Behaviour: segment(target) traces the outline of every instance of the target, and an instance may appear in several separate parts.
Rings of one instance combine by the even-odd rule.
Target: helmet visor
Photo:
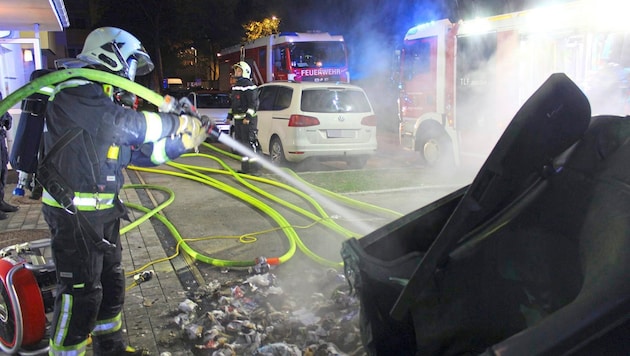
[[[149,73],[154,69],[154,65],[146,51],[145,52],[143,47],[141,50],[137,50],[134,54],[134,59],[137,60],[137,64],[136,75],[140,76],[145,75]]]

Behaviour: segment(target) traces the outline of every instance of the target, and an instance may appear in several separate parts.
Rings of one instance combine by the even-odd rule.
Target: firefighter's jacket
[[[228,113],[228,119],[241,119],[245,118],[249,115],[250,118],[256,116],[259,102],[257,86],[248,78],[240,77],[232,88],[231,97],[231,107]]]
[[[175,136],[180,124],[179,118],[176,114],[134,111],[114,103],[101,84],[81,79],[74,79],[62,83],[57,86],[47,106],[47,114],[44,132],[45,157],[65,133],[77,127],[85,130],[48,160],[63,176],[75,196],[73,200],[75,205],[79,210],[94,211],[110,209],[118,199],[118,194],[124,183],[122,169],[129,164],[144,166],[158,165],[179,156],[186,151],[179,137]],[[42,203],[53,206],[62,207],[45,190]]]

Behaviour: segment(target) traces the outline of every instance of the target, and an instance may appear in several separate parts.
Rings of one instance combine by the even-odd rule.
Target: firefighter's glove
[[[176,133],[177,135],[187,133],[195,133],[201,129],[203,125],[200,119],[190,115],[185,114],[181,114],[179,117],[179,126]]]
[[[247,113],[246,112],[245,118],[243,120],[243,124],[245,125],[249,125],[249,124],[252,119],[253,118],[251,114]]]
[[[210,142],[218,142],[221,132],[212,119],[205,115],[204,114],[201,118],[202,124],[204,128],[208,138]]]
[[[201,121],[197,118],[192,116],[186,115],[180,115],[179,118],[180,122],[180,126],[177,132],[177,135],[180,135],[183,146],[188,150],[191,149],[195,149],[205,140],[206,136],[206,132],[204,127]]]

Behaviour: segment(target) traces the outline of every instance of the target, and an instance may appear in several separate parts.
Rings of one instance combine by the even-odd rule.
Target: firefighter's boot
[[[260,156],[262,153],[261,147],[259,142],[257,138],[252,139],[254,140],[250,140],[250,147],[251,145],[253,152],[257,154],[253,157],[249,159],[249,170],[250,174],[255,175],[260,175],[259,171],[261,170]]]
[[[0,199],[0,211],[7,213],[8,212],[15,212],[19,210],[19,208],[18,206],[14,206],[10,204],[9,204],[2,199]]]
[[[259,173],[261,165],[260,165],[258,157],[250,157],[244,156],[241,160],[241,170],[237,171],[240,173],[258,176],[261,174]]]
[[[118,331],[110,334],[94,336],[92,337],[93,343],[93,352],[94,356],[122,356],[126,355],[133,356],[145,356],[151,354],[145,349],[137,349],[130,346],[126,346],[123,338],[122,331]]]

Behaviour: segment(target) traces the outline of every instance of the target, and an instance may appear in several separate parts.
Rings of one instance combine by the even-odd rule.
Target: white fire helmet
[[[87,37],[82,51],[77,58],[91,64],[103,66],[112,72],[134,81],[136,75],[143,75],[147,74],[153,70],[154,66],[148,54],[138,39],[129,33],[121,29],[113,27],[104,27],[93,30]]]
[[[241,68],[243,73],[242,76],[242,77],[249,78],[247,79],[251,78],[251,67],[245,61],[241,61],[233,65],[233,68]]]

